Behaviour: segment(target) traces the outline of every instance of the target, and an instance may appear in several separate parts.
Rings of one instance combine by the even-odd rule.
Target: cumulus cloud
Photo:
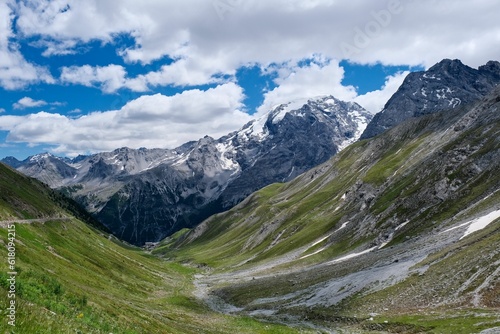
[[[145,82],[139,79],[130,79],[126,78],[126,72],[123,66],[111,64],[107,66],[96,66],[94,67],[89,65],[65,67],[61,68],[61,73],[60,80],[62,83],[79,84],[90,87],[96,86],[104,91],[102,92],[111,93],[119,89],[125,87],[134,91],[143,92],[148,89]]]
[[[278,86],[272,90],[264,94],[265,98],[263,104],[259,107],[258,112],[260,114],[267,112],[274,106],[301,98],[308,98],[323,95],[332,95],[339,99],[351,101],[356,96],[356,92],[353,86],[343,86],[341,82],[344,76],[344,70],[336,61],[321,61],[321,59],[316,59],[308,65],[304,66],[300,66],[296,64],[293,66],[283,66],[276,69],[278,76],[274,81]]]
[[[225,82],[222,77],[231,77],[239,67],[249,64],[258,64],[265,68],[271,64],[296,62],[317,53],[328,59],[344,59],[363,64],[381,63],[387,65],[422,65],[428,67],[444,58],[459,58],[471,66],[478,66],[500,55],[500,24],[496,15],[500,10],[500,3],[492,0],[481,0],[470,2],[424,0],[420,1],[392,0],[385,2],[361,0],[354,3],[329,0],[302,1],[298,0],[207,1],[203,0],[177,1],[146,0],[139,2],[131,0],[108,1],[39,0],[20,2],[16,7],[17,27],[24,36],[38,36],[45,56],[74,53],[77,47],[94,40],[112,43],[117,36],[125,34],[133,38],[134,44],[116,51],[126,62],[147,64],[167,56],[175,62],[131,79],[121,65],[110,65],[101,67],[77,66],[62,68],[61,82],[97,87],[108,93],[125,88],[141,93],[158,86],[190,86]],[[54,82],[47,71],[25,61],[19,52],[10,50],[5,58],[15,65],[6,67],[10,73],[0,73],[0,85],[12,89],[37,80]],[[11,35],[12,10],[5,4],[1,31],[3,36]]]
[[[26,35],[43,35],[50,39],[46,52],[62,52],[73,47],[75,42],[97,40],[110,43],[117,34],[127,34],[135,38],[135,44],[119,52],[129,62],[149,63],[166,55],[175,60],[188,56],[196,63],[205,59],[224,59],[213,71],[231,71],[240,64],[255,62],[263,64],[301,59],[313,53],[320,53],[329,58],[341,59],[346,57],[343,46],[351,45],[358,50],[349,55],[350,60],[363,63],[401,64],[430,66],[443,58],[460,58],[468,64],[479,65],[499,55],[500,26],[496,15],[500,10],[500,2],[488,0],[468,2],[424,0],[420,1],[400,0],[377,2],[366,0],[347,2],[327,0],[303,1],[299,0],[207,1],[203,0],[169,1],[146,0],[139,2],[131,0],[109,1],[59,1],[40,0],[22,2],[19,6],[18,28]],[[192,64],[185,62],[178,65],[188,68]]]
[[[86,65],[80,66],[62,67],[60,79],[61,83],[80,84],[89,87],[95,87],[100,89],[106,93],[112,93],[123,88],[138,92],[145,92],[155,87],[168,85],[181,87],[220,83],[231,81],[234,71],[218,72],[214,71],[215,66],[208,60],[196,62],[189,58],[184,58],[176,61],[169,65],[162,66],[159,70],[150,72],[133,77],[128,77],[126,70],[123,66],[113,64],[105,66],[94,66]],[[229,77],[225,78],[216,74],[227,74],[231,74]]]
[[[409,73],[408,71],[404,71],[391,76],[388,76],[382,88],[356,97],[354,100],[356,102],[362,106],[367,110],[373,113],[377,113],[382,110],[385,104],[394,93],[395,93],[402,83],[404,79]]]
[[[42,100],[33,100],[32,98],[28,97],[23,97],[17,102],[13,104],[13,108],[16,109],[22,109],[36,107],[47,105],[47,102]]]
[[[4,113],[6,110],[4,108],[0,108],[0,113]]]
[[[160,94],[142,96],[135,100],[129,102],[119,110],[96,112],[75,118],[55,113],[41,112],[24,116],[0,116],[0,130],[9,131],[8,141],[35,144],[55,145],[54,152],[72,155],[83,153],[111,150],[124,146],[135,148],[144,147],[167,147],[172,148],[191,140],[196,140],[206,135],[220,137],[250,121],[251,116],[240,110],[244,96],[241,88],[232,82],[206,90],[188,90],[172,96],[167,96]]]
[[[54,83],[55,81],[47,69],[33,64],[25,60],[25,59],[19,50],[17,45],[10,40],[14,35],[12,31],[12,22],[14,18],[13,12],[8,2],[2,1],[0,4],[0,87],[10,90],[22,88],[31,83],[41,82]]]
[[[22,109],[46,106],[48,105],[54,107],[58,107],[66,105],[66,103],[57,101],[53,102],[47,102],[43,100],[35,100],[29,97],[23,97],[15,103],[13,104],[13,108],[16,109]]]
[[[423,65],[428,67],[444,58],[459,58],[472,66],[478,66],[500,55],[500,24],[496,15],[500,10],[500,3],[492,0],[480,0],[472,2],[459,2],[451,0],[392,0],[385,2],[366,0],[347,2],[328,0],[303,1],[297,0],[207,1],[203,0],[173,1],[146,0],[139,2],[131,0],[107,1],[38,0],[20,2],[16,7],[17,27],[24,36],[40,36],[39,46],[44,48],[45,56],[71,53],[80,45],[96,39],[109,44],[118,36],[124,34],[134,38],[134,44],[116,51],[128,62],[146,64],[166,56],[175,59],[173,63],[135,78],[128,78],[122,67],[115,65],[100,68],[76,67],[66,68],[62,80],[87,85],[95,85],[108,92],[124,87],[136,91],[146,91],[148,87],[167,85],[186,86],[222,82],[221,75],[233,75],[238,68],[247,64],[259,64],[265,67],[273,63],[295,62],[318,53],[329,59],[344,59],[363,64],[381,63],[387,65]],[[10,58],[26,65],[21,82],[44,76],[41,69],[15,58],[22,55],[11,51]],[[70,74],[84,74],[87,80],[77,80]],[[15,87],[17,83],[11,81],[3,86]],[[0,22],[11,22],[10,13],[6,17]]]

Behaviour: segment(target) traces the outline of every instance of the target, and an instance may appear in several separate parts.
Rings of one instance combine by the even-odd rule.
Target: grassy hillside
[[[51,189],[44,184],[34,179],[21,174],[4,164],[0,162],[0,220],[27,219],[62,218],[68,216],[72,216],[77,218],[84,222],[101,230],[107,232],[107,229],[94,219],[74,201]]]
[[[211,311],[204,302],[194,296],[193,277],[200,269],[158,259],[139,249],[126,246],[107,234],[73,217],[71,212],[66,209],[64,199],[53,193],[40,183],[20,175],[0,164],[0,204],[1,220],[26,219],[45,217],[70,217],[64,220],[49,220],[27,224],[15,224],[15,239],[9,239],[7,224],[0,229],[0,306],[3,311],[0,326],[0,333],[52,334],[57,333],[268,333],[294,333],[300,331],[285,326],[259,322],[248,317],[223,315]],[[13,268],[15,272],[16,327],[9,325],[7,308],[13,298],[9,298],[10,286],[9,280]],[[15,267],[9,268],[9,241],[15,244]]]
[[[393,332],[476,333],[485,328],[500,327],[499,273],[500,249],[498,209],[500,200],[500,88],[492,95],[475,105],[411,120],[376,138],[351,145],[330,161],[286,184],[275,184],[258,191],[232,210],[212,217],[192,231],[186,231],[164,241],[153,253],[182,261],[189,261],[210,266],[213,271],[203,279],[213,286],[212,293],[247,312],[275,319],[283,319],[292,316],[331,326],[353,324],[358,328]],[[487,228],[465,236],[468,227],[488,213],[492,217]]]
[[[63,211],[51,198],[55,193],[51,191],[48,187],[37,181],[16,172],[4,164],[0,164],[0,220],[17,219],[27,219],[58,216],[62,215]]]

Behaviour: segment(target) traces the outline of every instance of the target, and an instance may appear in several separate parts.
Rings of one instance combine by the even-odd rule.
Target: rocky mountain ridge
[[[496,61],[490,61],[476,70],[464,64],[459,60],[445,59],[425,71],[413,72],[408,75],[398,90],[388,101],[381,112],[376,114],[361,136],[361,140],[374,137],[412,117],[416,117],[476,102],[491,92],[494,87],[500,83],[500,63]]]
[[[335,155],[340,149],[357,140],[372,116],[356,103],[340,101],[330,95],[311,99],[304,99],[277,106],[267,114],[245,125],[239,130],[217,139],[206,136],[198,141],[190,142],[175,149],[134,149],[124,148],[71,160],[57,157],[47,153],[33,156],[21,162],[8,158],[4,160],[26,175],[37,178],[53,187],[61,190],[81,203],[120,238],[136,244],[158,240],[184,227],[192,227],[212,214],[232,207],[253,192],[271,183],[287,181]]]

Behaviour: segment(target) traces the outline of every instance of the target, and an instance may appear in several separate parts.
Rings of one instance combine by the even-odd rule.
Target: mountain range
[[[500,63],[491,61],[476,70],[465,65],[459,60],[445,59],[428,70],[410,73],[397,91],[389,100],[382,111],[373,117],[356,103],[340,101],[331,96],[299,100],[277,106],[267,114],[243,126],[240,130],[218,139],[207,137],[187,143],[175,149],[123,149],[70,159],[57,157],[48,153],[32,156],[23,161],[8,157],[1,160],[25,174],[36,178],[74,198],[121,239],[137,245],[157,241],[185,227],[192,228],[211,215],[231,208],[253,192],[271,183],[288,181],[335,155],[338,151],[359,139],[366,139],[377,135],[408,119],[473,103],[481,98],[500,82]]]
[[[243,126],[240,130],[218,139],[207,136],[195,142],[189,142],[175,149],[136,149],[123,148],[110,152],[78,157],[74,159],[60,158],[47,153],[32,156],[21,162],[11,157],[2,160],[23,173],[36,178],[74,198],[122,240],[140,245],[146,242],[157,241],[185,227],[193,227],[212,214],[229,209],[253,192],[271,183],[288,181],[309,169],[329,159],[344,147],[357,140],[373,116],[356,103],[341,101],[331,96],[312,98],[299,100],[277,106],[267,114]]]

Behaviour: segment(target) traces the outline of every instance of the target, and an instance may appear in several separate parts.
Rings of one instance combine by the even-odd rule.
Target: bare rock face
[[[79,202],[118,237],[134,244],[141,245],[149,241],[157,241],[185,227],[193,227],[212,214],[231,208],[253,192],[271,183],[288,181],[311,168],[327,160],[344,147],[357,140],[373,116],[356,103],[341,101],[330,96],[295,101],[277,106],[267,114],[247,124],[239,130],[216,140],[207,136],[195,142],[189,142],[173,150],[163,149],[136,149],[123,148],[86,157],[81,156],[73,160],[43,154],[31,157],[24,161],[8,158],[3,161],[28,175],[39,179],[54,188],[58,188]]]
[[[434,113],[442,110],[455,108],[475,102],[479,100],[490,92],[500,81],[500,63],[496,61],[489,61],[486,65],[480,66],[477,70],[465,65],[459,60],[453,60],[445,59],[424,72],[413,72],[408,75],[398,90],[389,100],[382,111],[375,116],[362,135],[360,139],[367,139],[378,135],[410,118]]]

